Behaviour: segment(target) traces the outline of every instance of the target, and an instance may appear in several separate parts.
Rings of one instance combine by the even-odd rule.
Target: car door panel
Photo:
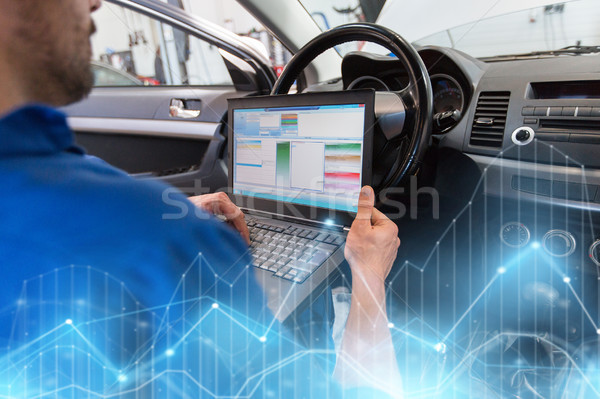
[[[70,125],[75,133],[76,142],[90,154],[99,157],[114,166],[139,177],[155,177],[177,186],[190,195],[225,188],[227,180],[227,171],[219,161],[225,148],[225,119],[227,112],[227,99],[252,94],[237,91],[232,87],[128,87],[124,88],[96,88],[85,101],[64,108]],[[197,118],[183,119],[171,117],[169,108],[172,99],[194,100],[199,106],[200,114]]]
[[[88,132],[76,134],[76,143],[86,149],[94,149],[87,152],[98,157],[115,166],[131,174],[142,174],[158,176],[168,176],[175,173],[179,170],[184,171],[199,170],[210,143],[203,140],[190,140],[174,138],[144,136],[138,135],[93,133]]]
[[[239,92],[233,87],[228,86],[216,87],[123,87],[95,88],[86,100],[64,108],[69,116],[78,117],[86,117],[133,118],[150,120],[179,120],[170,116],[169,109],[171,99],[198,100],[201,104],[201,112],[198,117],[185,121],[214,122],[220,122],[227,110],[227,99],[250,94],[252,92]]]

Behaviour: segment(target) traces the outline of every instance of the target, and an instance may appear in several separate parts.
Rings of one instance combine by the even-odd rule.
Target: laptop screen
[[[363,180],[364,137],[365,131],[365,103],[360,103],[240,109],[233,109],[233,146],[232,150],[233,194],[349,212],[356,212],[358,196]]]

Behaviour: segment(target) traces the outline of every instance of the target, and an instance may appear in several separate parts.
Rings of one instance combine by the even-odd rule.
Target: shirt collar
[[[0,156],[31,155],[48,155],[66,151],[78,154],[85,154],[84,150],[74,144],[73,134],[67,123],[66,114],[49,107],[41,105],[28,105],[11,112],[0,119]]]

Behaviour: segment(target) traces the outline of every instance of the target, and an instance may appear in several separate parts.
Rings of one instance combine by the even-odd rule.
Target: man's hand
[[[396,258],[400,242],[396,225],[374,207],[375,194],[370,186],[364,186],[359,197],[358,212],[346,240],[345,255],[350,265],[352,273],[352,295],[351,304],[334,375],[347,388],[364,386],[375,388],[385,392],[394,397],[402,397],[402,381],[398,370],[395,353],[389,329],[386,308],[385,281]]]
[[[375,195],[371,187],[365,186],[361,191],[359,198],[357,215],[352,225],[346,240],[345,256],[349,263],[354,277],[369,281],[374,279],[383,282],[389,273],[396,257],[400,243],[397,226],[388,218],[374,207]]]
[[[189,199],[194,205],[214,215],[222,215],[226,218],[227,222],[233,226],[241,235],[248,245],[250,244],[249,231],[246,224],[244,214],[229,198],[227,194],[223,192],[191,197]]]

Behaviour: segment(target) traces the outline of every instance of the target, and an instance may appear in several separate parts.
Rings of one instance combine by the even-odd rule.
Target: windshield
[[[502,0],[498,1],[486,0],[475,2],[468,0],[458,0],[452,3],[433,0],[414,2],[398,0],[300,0],[319,26],[324,30],[344,23],[361,21],[378,23],[392,29],[414,44],[419,46],[434,45],[455,48],[475,57],[485,57],[554,50],[569,46],[590,46],[600,44],[600,30],[597,25],[600,20],[600,2],[596,0],[578,0],[556,3],[539,0]],[[377,46],[360,43],[349,43],[337,49],[341,54],[357,50],[383,52]]]

